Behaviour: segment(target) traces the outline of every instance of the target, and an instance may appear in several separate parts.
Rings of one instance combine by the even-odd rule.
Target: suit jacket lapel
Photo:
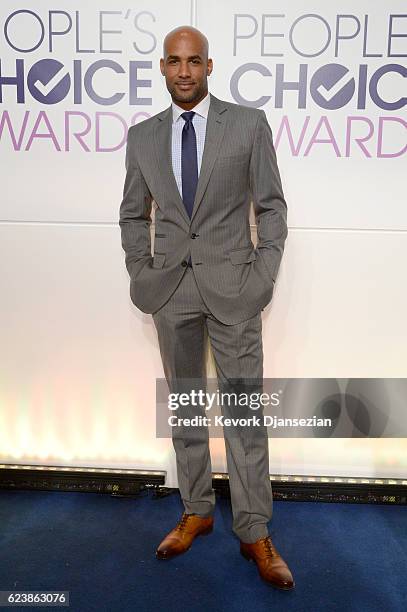
[[[165,190],[171,194],[185,221],[189,225],[194,217],[202,200],[204,194],[217,157],[224,133],[226,120],[222,115],[228,108],[217,98],[210,93],[210,104],[208,114],[204,149],[191,220],[186,211],[185,206],[179,192],[172,166],[172,106],[157,115],[157,122],[155,132],[155,142],[157,159]]]
[[[208,113],[204,148],[201,167],[200,171],[191,220],[193,219],[201,203],[211,174],[217,157],[224,134],[226,118],[223,114],[227,109],[223,102],[211,94],[209,95],[211,100]]]
[[[156,116],[158,120],[156,124],[155,135],[155,140],[156,154],[158,162],[158,168],[164,188],[164,193],[168,193],[173,199],[185,221],[189,227],[190,220],[179,192],[172,166],[172,108],[171,106]]]

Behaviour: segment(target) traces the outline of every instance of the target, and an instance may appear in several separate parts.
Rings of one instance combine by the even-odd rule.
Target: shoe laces
[[[176,530],[183,531],[186,527],[188,520],[191,515],[189,515],[185,513],[184,512],[181,519],[179,522],[176,527]]]
[[[277,555],[276,550],[271,540],[271,539],[270,535],[262,540],[266,554],[271,557]]]

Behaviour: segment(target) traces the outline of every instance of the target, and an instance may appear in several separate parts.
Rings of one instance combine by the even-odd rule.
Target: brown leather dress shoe
[[[258,540],[253,544],[240,542],[240,552],[246,559],[255,561],[260,575],[266,582],[280,589],[287,590],[294,588],[294,582],[293,577],[286,563],[280,555],[272,542],[270,536]]]
[[[194,539],[198,535],[207,535],[212,532],[214,520],[212,516],[204,518],[194,514],[187,514],[184,512],[181,519],[177,525],[165,538],[161,543],[156,552],[157,559],[168,559],[185,552],[189,549]]]

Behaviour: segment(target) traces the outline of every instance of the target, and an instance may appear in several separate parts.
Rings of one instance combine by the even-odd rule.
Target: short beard
[[[197,90],[190,92],[185,92],[185,96],[179,97],[176,91],[175,87],[168,90],[174,102],[180,102],[189,103],[200,100],[203,96],[206,90],[207,84],[203,83]]]

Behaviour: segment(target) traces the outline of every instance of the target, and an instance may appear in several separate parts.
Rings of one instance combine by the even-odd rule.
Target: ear
[[[160,70],[163,77],[165,75],[164,68],[164,60],[162,57],[160,60]]]
[[[213,64],[212,59],[208,59],[207,70],[207,75],[208,77],[211,73],[213,69]]]

